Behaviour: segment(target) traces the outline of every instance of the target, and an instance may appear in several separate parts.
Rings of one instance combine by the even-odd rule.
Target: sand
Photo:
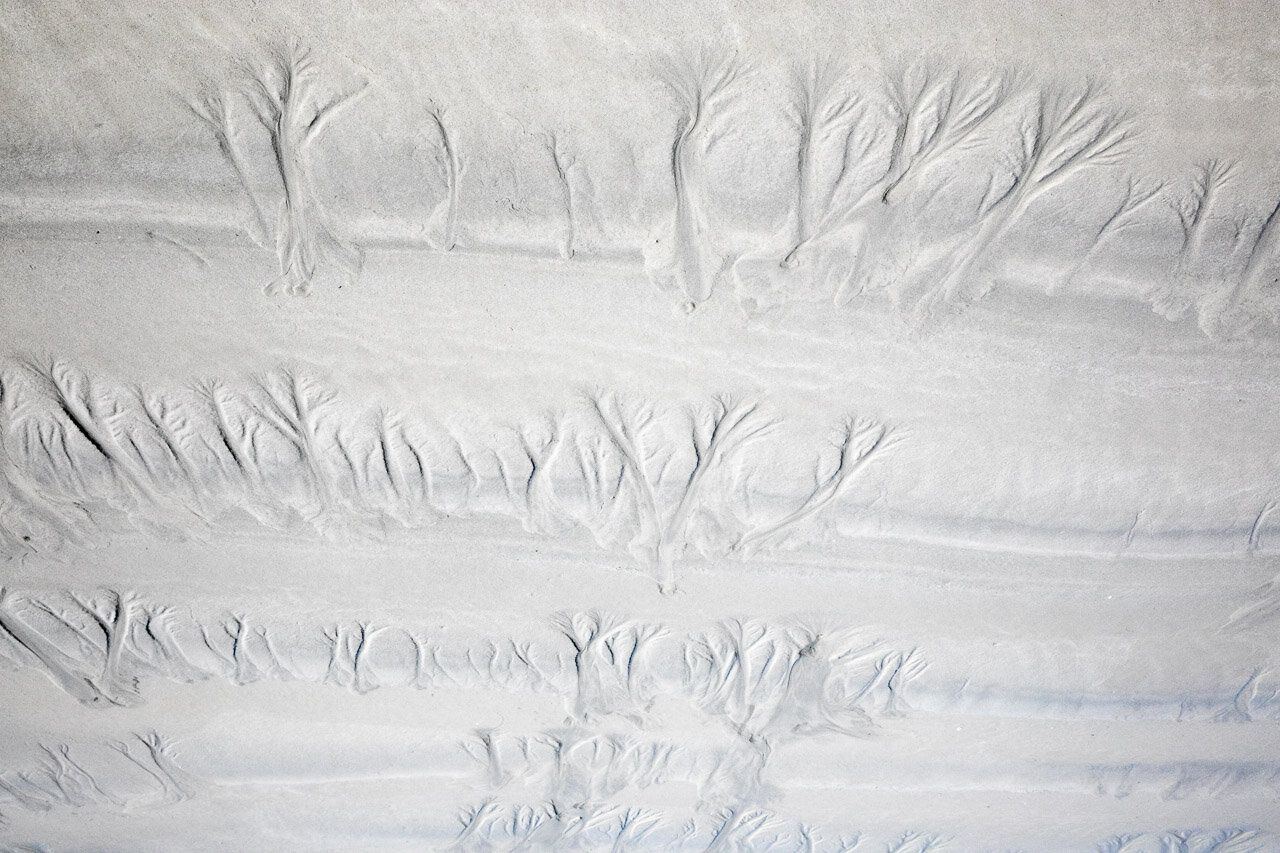
[[[13,851],[615,851],[1263,853],[1280,850],[1280,342],[1280,102],[1271,3],[921,2],[893,4],[295,3],[0,1],[0,846]]]

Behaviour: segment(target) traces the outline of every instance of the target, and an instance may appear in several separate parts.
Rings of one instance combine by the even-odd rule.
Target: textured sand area
[[[964,2],[856,3],[217,3],[0,0],[0,851],[772,851],[776,853],[1272,853],[1280,848],[1280,53],[1275,3]]]

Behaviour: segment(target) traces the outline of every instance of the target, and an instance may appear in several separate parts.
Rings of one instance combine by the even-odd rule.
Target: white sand
[[[734,851],[1228,853],[1280,851],[1280,342],[1280,128],[1274,3],[922,2],[887,4],[310,3],[0,2],[0,849],[31,851]]]

